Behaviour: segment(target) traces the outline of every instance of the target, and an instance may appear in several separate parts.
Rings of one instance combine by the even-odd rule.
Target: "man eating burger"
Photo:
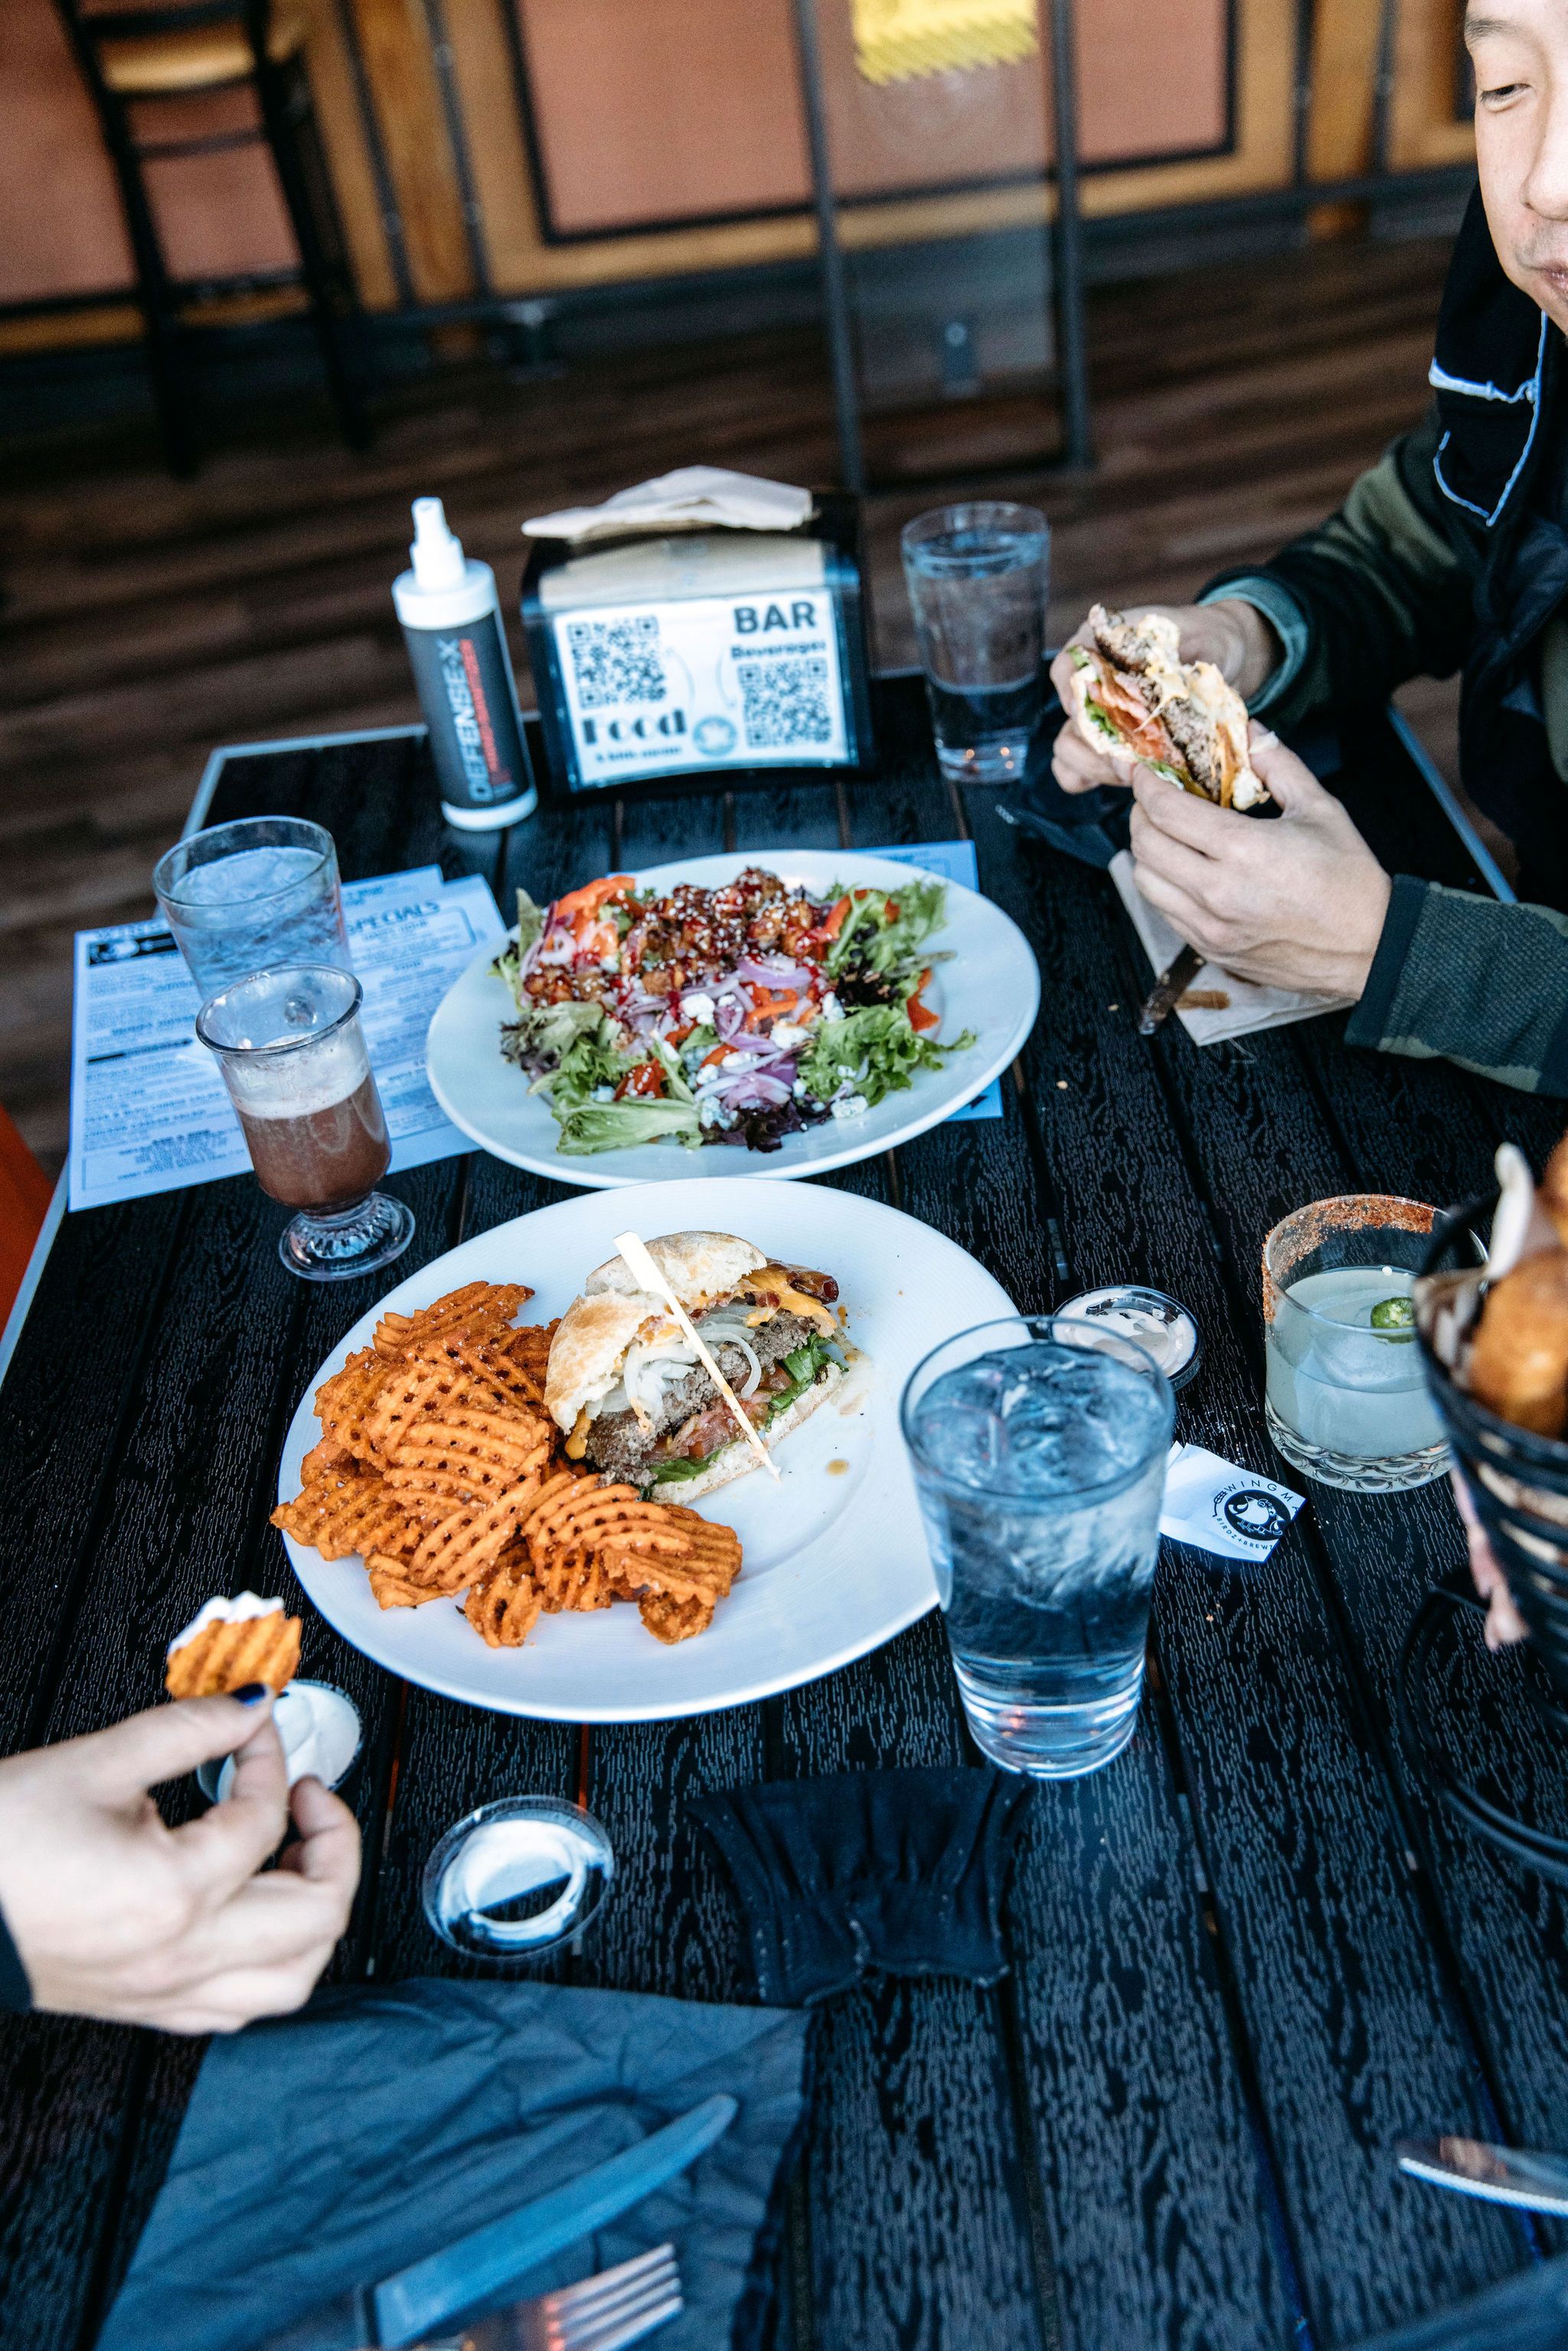
[[[1568,1095],[1568,0],[1469,0],[1464,33],[1475,72],[1479,187],[1459,233],[1441,308],[1428,415],[1356,482],[1339,512],[1263,566],[1214,580],[1193,606],[1159,611],[1179,664],[1211,664],[1256,719],[1247,760],[1281,814],[1268,825],[1144,762],[1131,766],[1133,849],[1140,890],[1203,955],[1246,978],[1355,999],[1351,1042],[1417,1056],[1443,1056],[1523,1090]],[[1521,904],[1510,906],[1383,870],[1344,810],[1270,730],[1296,731],[1312,717],[1381,703],[1406,678],[1464,669],[1460,758],[1467,791],[1516,846]],[[1129,765],[1083,711],[1083,665],[1104,659],[1106,614],[1097,612],[1052,667],[1059,695],[1074,719],[1058,737],[1053,768],[1069,792],[1126,779]],[[1146,633],[1150,615],[1125,616]]]

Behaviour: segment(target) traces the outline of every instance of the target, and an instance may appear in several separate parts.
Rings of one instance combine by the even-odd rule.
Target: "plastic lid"
[[[524,1797],[499,1800],[481,1807],[449,1829],[433,1851],[423,1874],[423,1896],[426,1917],[437,1935],[457,1950],[491,1959],[528,1959],[579,1933],[593,1917],[614,1876],[614,1858],[605,1830],[588,1811],[562,1798]]]
[[[417,588],[423,592],[441,593],[463,587],[467,570],[462,544],[451,532],[440,497],[421,497],[412,504],[416,535],[409,551]]]

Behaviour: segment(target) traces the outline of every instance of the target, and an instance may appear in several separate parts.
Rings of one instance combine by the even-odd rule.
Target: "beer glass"
[[[414,1216],[403,1203],[373,1189],[391,1164],[387,1127],[359,1020],[362,991],[354,975],[334,966],[313,964],[252,972],[210,998],[196,1017],[197,1036],[216,1056],[263,1190],[298,1213],[280,1238],[279,1254],[290,1271],[312,1280],[341,1280],[381,1269],[402,1254],[414,1232]]]

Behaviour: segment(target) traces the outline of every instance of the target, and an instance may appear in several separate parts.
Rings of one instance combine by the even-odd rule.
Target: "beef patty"
[[[586,1458],[594,1467],[616,1479],[633,1482],[660,1439],[716,1401],[718,1393],[709,1374],[700,1364],[664,1388],[662,1406],[650,1427],[645,1430],[631,1410],[601,1415],[591,1423],[586,1443]],[[815,1326],[803,1317],[782,1311],[754,1331],[750,1340],[764,1373],[810,1339]],[[749,1376],[749,1363],[738,1345],[727,1342],[711,1350],[727,1381],[737,1393]]]

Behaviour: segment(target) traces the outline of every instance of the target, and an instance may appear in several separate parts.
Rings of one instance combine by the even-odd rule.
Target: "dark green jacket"
[[[1540,310],[1502,276],[1476,196],[1455,249],[1430,376],[1437,396],[1429,414],[1357,481],[1341,510],[1260,569],[1211,581],[1204,598],[1240,595],[1269,614],[1285,646],[1285,660],[1251,706],[1282,732],[1383,702],[1406,678],[1463,670],[1461,767],[1467,790],[1520,849],[1521,903],[1509,905],[1399,875],[1365,992],[1349,1024],[1351,1042],[1409,1055],[1443,1056],[1522,1090],[1568,1096],[1568,352]]]

